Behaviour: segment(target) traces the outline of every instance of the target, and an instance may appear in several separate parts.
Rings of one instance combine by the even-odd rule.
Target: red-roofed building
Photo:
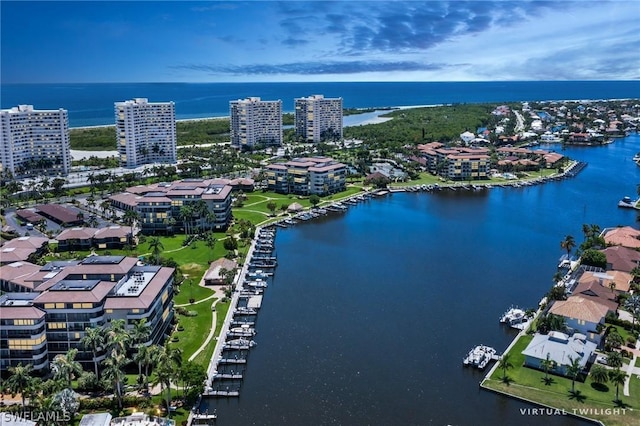
[[[297,158],[285,163],[270,164],[266,167],[267,185],[268,189],[272,191],[285,194],[290,193],[301,195],[308,195],[312,194],[323,195],[340,192],[346,188],[346,166],[327,157],[310,157],[308,158]]]
[[[110,201],[113,206],[122,210],[132,210],[138,213],[141,232],[148,234],[172,234],[179,228],[193,227],[203,230],[223,230],[227,228],[231,220],[231,192],[233,188],[229,179],[184,179],[169,183],[165,182],[149,185],[140,185],[128,188],[127,192],[111,196]],[[240,188],[253,188],[253,179],[237,179],[235,183]],[[184,207],[188,207],[194,210],[187,224],[182,213]]]

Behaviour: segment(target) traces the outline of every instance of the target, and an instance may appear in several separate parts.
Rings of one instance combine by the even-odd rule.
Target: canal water
[[[560,242],[568,233],[581,243],[583,223],[611,226],[637,224],[635,211],[618,208],[617,201],[626,195],[635,196],[640,170],[630,159],[640,150],[640,136],[633,135],[604,147],[566,149],[561,153],[589,164],[576,178],[535,186],[474,192],[398,193],[365,202],[311,223],[303,223],[277,232],[276,247],[279,263],[273,283],[267,289],[257,323],[257,347],[251,350],[244,380],[238,399],[209,399],[205,408],[217,411],[219,425],[578,425],[586,422],[565,416],[522,415],[521,410],[532,406],[479,389],[483,373],[462,366],[462,358],[473,345],[487,344],[502,352],[516,334],[498,323],[499,316],[512,305],[535,307],[551,284],[561,254]]]

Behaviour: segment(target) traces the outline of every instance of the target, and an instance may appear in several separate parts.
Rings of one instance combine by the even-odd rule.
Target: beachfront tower
[[[68,122],[68,113],[66,109],[50,110],[35,110],[32,105],[21,105],[8,109],[0,110],[0,172],[5,173],[9,172],[16,178],[45,175],[67,175],[71,167],[71,161]]]
[[[233,101],[230,102],[230,124],[231,146],[245,150],[250,150],[255,147],[274,146],[279,146],[282,142],[282,101],[262,101],[260,97],[251,97],[246,99]]]
[[[295,127],[296,135],[305,141],[315,143],[326,141],[336,141],[342,139],[343,133],[343,102],[342,98],[326,98],[322,95],[313,95],[308,97],[295,99]]]
[[[158,163],[173,164],[177,163],[175,106],[173,102],[161,102],[151,103],[145,98],[136,98],[136,99],[115,103],[115,115],[117,146],[121,167],[133,168],[146,164]]]

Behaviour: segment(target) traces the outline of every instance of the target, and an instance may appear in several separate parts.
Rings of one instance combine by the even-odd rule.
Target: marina
[[[252,339],[256,334],[255,325],[257,320],[258,312],[262,305],[263,292],[268,286],[267,280],[272,279],[277,263],[277,257],[273,254],[274,248],[275,231],[271,229],[257,228],[256,236],[248,253],[249,262],[245,264],[240,272],[232,297],[230,307],[221,332],[225,339],[219,339],[210,362],[207,372],[207,383],[202,397],[219,398],[232,398],[239,397],[241,385],[244,378],[244,368],[248,362],[249,352],[258,344]],[[192,422],[197,417],[192,413]]]

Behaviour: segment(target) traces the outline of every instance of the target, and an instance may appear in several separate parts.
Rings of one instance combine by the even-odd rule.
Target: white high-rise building
[[[144,164],[157,163],[166,163],[173,164],[177,163],[175,106],[173,102],[163,102],[151,103],[145,98],[136,98],[136,99],[115,103],[115,117],[117,140],[117,147],[119,154],[120,166],[130,168],[134,168]]]
[[[71,161],[68,122],[68,113],[66,109],[50,110],[35,110],[32,105],[20,105],[10,109],[0,110],[0,172],[10,171],[15,178],[43,175],[67,175],[71,167]]]
[[[342,139],[343,135],[343,102],[342,98],[326,98],[322,95],[313,95],[306,98],[295,98],[295,125],[296,135],[303,138],[305,141],[316,143],[323,141],[334,141]]]
[[[283,137],[282,134],[282,101],[262,101],[260,97],[251,97],[249,98],[230,102],[230,123],[231,145],[238,148],[247,149],[251,149],[258,145],[271,146],[281,145]]]

